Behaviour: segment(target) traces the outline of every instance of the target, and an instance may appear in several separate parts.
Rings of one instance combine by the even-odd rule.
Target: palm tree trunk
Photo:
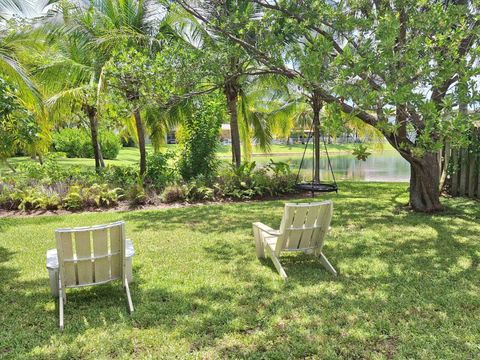
[[[241,163],[241,149],[240,136],[238,122],[238,111],[237,113],[238,95],[239,94],[238,85],[235,79],[230,79],[225,82],[224,91],[226,96],[227,104],[228,111],[230,115],[230,126],[232,145],[232,162],[236,167],[240,167]]]
[[[98,130],[98,123],[97,112],[96,108],[88,105],[85,106],[85,111],[89,120],[91,135],[91,140],[94,154],[95,162],[95,168],[97,172],[102,168],[106,167],[105,166],[102,153],[101,148],[99,141]]]
[[[140,175],[142,176],[145,174],[146,170],[146,154],[145,135],[145,131],[141,116],[139,108],[135,109],[133,113],[135,120],[138,139],[138,143],[140,154]]]

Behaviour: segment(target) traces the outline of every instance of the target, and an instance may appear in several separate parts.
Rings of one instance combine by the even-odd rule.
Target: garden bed
[[[298,193],[292,193],[275,196],[270,196],[248,200],[234,199],[226,199],[215,201],[183,202],[171,203],[165,203],[159,202],[155,204],[137,205],[133,206],[129,201],[121,201],[113,207],[105,208],[92,207],[74,211],[65,209],[51,210],[42,209],[28,210],[10,210],[0,209],[0,218],[34,217],[37,216],[55,216],[72,214],[87,213],[119,212],[128,211],[151,210],[156,210],[173,209],[200,206],[225,205],[239,203],[250,203],[254,204],[259,202],[281,200],[311,199],[311,193],[300,192]]]

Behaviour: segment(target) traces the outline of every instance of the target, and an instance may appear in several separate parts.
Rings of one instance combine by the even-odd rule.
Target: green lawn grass
[[[237,358],[272,359],[312,358],[327,359],[480,359],[480,207],[478,202],[462,199],[443,199],[447,211],[433,215],[416,214],[402,209],[406,199],[406,184],[368,183],[340,183],[340,193],[320,196],[334,200],[333,228],[323,251],[341,275],[335,279],[312,257],[301,254],[285,255],[282,260],[289,278],[288,284],[282,281],[269,260],[257,261],[250,223],[259,220],[275,227],[279,225],[284,201],[272,201],[201,206],[153,211],[107,212],[41,217],[0,219],[0,357],[7,359],[127,359],[136,358],[159,359],[214,359]],[[127,235],[135,242],[134,281],[131,290],[136,311],[130,317],[126,310],[126,299],[119,283],[68,291],[65,317],[66,327],[63,333],[59,331],[56,303],[49,293],[47,272],[45,268],[45,251],[54,246],[53,230],[59,227],[82,226],[121,220],[127,221]]]

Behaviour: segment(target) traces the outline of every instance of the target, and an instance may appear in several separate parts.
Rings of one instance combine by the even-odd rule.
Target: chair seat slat
[[[307,226],[303,227],[293,227],[285,229],[285,231],[302,231],[309,230],[320,229],[324,226]]]
[[[113,277],[108,280],[96,282],[82,284],[76,285],[64,286],[67,288],[74,288],[90,286],[99,285],[108,283],[112,281],[121,279],[121,277]]]
[[[62,261],[67,262],[71,262],[90,261],[100,259],[109,258],[113,256],[119,255],[122,253],[120,252],[114,252],[116,253],[111,253],[104,255],[95,256],[85,257],[80,257],[68,259],[65,259]]]

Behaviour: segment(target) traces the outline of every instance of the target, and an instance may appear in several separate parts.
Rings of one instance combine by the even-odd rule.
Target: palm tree
[[[33,19],[40,18],[46,16],[49,10],[53,10],[52,5],[59,0],[0,0],[0,19],[10,19],[13,17],[17,17],[25,19]]]
[[[263,70],[237,45],[220,36],[218,29],[205,26],[210,18],[227,19],[234,14],[241,13],[247,18],[255,18],[257,11],[257,6],[250,1],[244,1],[224,2],[221,7],[212,5],[207,1],[177,1],[181,8],[172,7],[171,11],[177,14],[177,29],[184,33],[184,37],[195,46],[200,47],[211,63],[211,72],[206,75],[209,80],[217,83],[224,93],[228,112],[230,117],[230,126],[232,145],[232,163],[239,167],[242,160],[242,144],[245,159],[250,155],[252,138],[256,139],[261,147],[266,149],[272,138],[271,127],[266,116],[265,100],[268,96],[268,88],[259,86],[262,82],[258,82],[256,78],[261,75],[269,75],[268,71]],[[242,24],[236,24],[236,30],[240,38],[256,36],[251,31],[247,32]]]
[[[28,117],[35,122],[35,126],[38,131],[35,135],[30,137],[16,140],[17,144],[15,147],[20,147],[27,151],[34,156],[39,155],[47,150],[49,141],[49,131],[50,129],[47,117],[43,107],[42,98],[38,88],[30,76],[24,65],[29,54],[32,50],[40,48],[43,44],[39,41],[37,31],[31,31],[30,27],[20,25],[13,22],[3,23],[0,28],[0,78],[11,84],[15,92],[14,98],[16,103],[26,112]],[[21,119],[23,123],[25,119]]]
[[[99,81],[102,67],[112,56],[116,51],[121,51],[125,49],[138,49],[142,52],[146,52],[153,56],[156,52],[161,51],[165,43],[163,34],[170,32],[165,22],[164,10],[159,4],[142,0],[99,0],[94,2],[87,8],[80,6],[76,8],[70,28],[71,32],[84,34],[88,41],[87,45],[97,54],[102,54],[101,59],[96,59],[97,78]],[[135,106],[132,111],[132,116],[135,122],[136,133],[140,154],[140,172],[143,176],[146,168],[145,125],[142,116],[146,109]],[[125,93],[125,98],[133,104],[137,103],[141,94],[129,91]]]
[[[35,67],[34,74],[42,85],[42,89],[47,96],[46,104],[53,118],[59,115],[74,114],[82,111],[88,119],[95,162],[96,171],[105,166],[99,141],[98,121],[99,93],[102,88],[102,67],[105,60],[96,54],[89,45],[89,38],[79,31],[67,31],[69,24],[67,20],[67,28],[54,30],[49,36],[53,39],[47,59],[41,59],[42,63]]]
[[[32,103],[41,104],[41,97],[37,88],[22,65],[20,60],[25,53],[37,46],[36,39],[29,34],[23,31],[9,31],[9,28],[0,27],[0,74],[10,79],[16,86],[21,95],[22,99],[27,102]]]

